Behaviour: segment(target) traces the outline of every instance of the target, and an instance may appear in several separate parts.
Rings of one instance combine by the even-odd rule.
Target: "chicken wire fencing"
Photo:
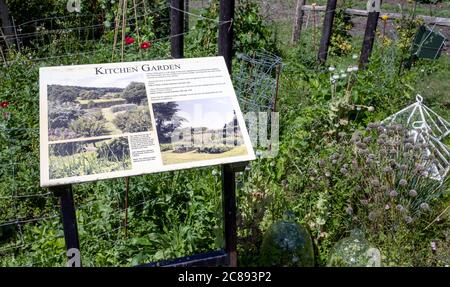
[[[278,95],[279,81],[283,66],[282,58],[276,55],[266,52],[256,52],[250,55],[246,54],[238,54],[239,71],[234,76],[234,86],[243,112],[276,112],[276,104]]]

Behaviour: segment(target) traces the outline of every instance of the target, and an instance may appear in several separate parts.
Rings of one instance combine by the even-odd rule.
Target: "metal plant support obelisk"
[[[417,95],[415,103],[390,116],[381,122],[384,124],[400,124],[409,129],[411,135],[413,135],[416,143],[424,143],[427,147],[425,153],[425,157],[433,157],[434,159],[428,167],[429,177],[443,182],[450,168],[450,148],[445,144],[445,140],[450,134],[450,123],[423,104],[423,98],[419,95]]]

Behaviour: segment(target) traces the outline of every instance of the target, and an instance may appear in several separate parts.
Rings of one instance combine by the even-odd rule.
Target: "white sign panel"
[[[51,186],[182,169],[253,160],[255,156],[240,108],[223,57],[201,58],[71,66],[47,67],[40,69],[40,140],[41,186]]]

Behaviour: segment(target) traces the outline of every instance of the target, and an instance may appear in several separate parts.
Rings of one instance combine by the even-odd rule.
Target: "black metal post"
[[[70,257],[69,252],[75,255],[72,256],[76,256],[73,252],[75,249],[78,256],[80,255],[79,240],[76,217],[75,209],[72,190],[72,185],[67,185],[50,188],[56,196],[60,197],[60,203],[61,211],[65,242],[68,253],[68,258],[69,262],[73,262],[76,267],[78,262],[74,261],[74,257]],[[79,259],[79,265],[81,265],[81,259]]]
[[[337,0],[328,0],[327,2],[325,15],[323,25],[323,29],[318,56],[318,59],[321,64],[325,64],[328,54],[328,52],[332,30],[336,7],[337,5]]]
[[[184,9],[186,13],[185,12],[184,19],[184,29],[185,33],[188,33],[189,31],[189,26],[190,18],[188,12],[189,14],[190,8],[190,0],[185,0],[185,9]]]
[[[229,265],[231,267],[237,267],[237,237],[236,208],[235,173],[231,165],[222,165],[222,194],[224,218],[224,223],[225,251],[228,255]]]
[[[220,0],[220,13],[219,18],[220,22],[219,31],[219,48],[219,55],[224,57],[230,74],[232,73],[232,67],[233,45],[233,22],[235,6],[235,0]]]
[[[184,9],[184,0],[171,0],[171,54],[173,58],[184,58],[184,17],[183,13]]]

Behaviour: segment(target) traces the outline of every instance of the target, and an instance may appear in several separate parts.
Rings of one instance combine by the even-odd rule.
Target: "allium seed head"
[[[407,181],[404,179],[402,179],[399,181],[399,185],[403,187],[407,185]]]
[[[353,210],[351,206],[348,206],[345,210],[347,214],[352,215],[353,214]]]
[[[405,217],[405,222],[408,224],[412,223],[413,220],[412,217],[408,216]]]
[[[380,183],[378,179],[373,179],[372,181],[371,179],[371,184],[375,187],[379,187],[380,185]]]
[[[415,197],[417,196],[417,191],[413,189],[411,190],[410,190],[408,194],[410,195],[408,196]]]
[[[423,210],[429,210],[429,208],[430,208],[428,204],[424,202],[425,203],[421,203],[420,206],[420,208]]]
[[[399,203],[396,207],[397,210],[401,212],[402,212],[406,209],[400,204]]]
[[[391,190],[389,194],[390,197],[395,197],[399,194],[394,190]]]

